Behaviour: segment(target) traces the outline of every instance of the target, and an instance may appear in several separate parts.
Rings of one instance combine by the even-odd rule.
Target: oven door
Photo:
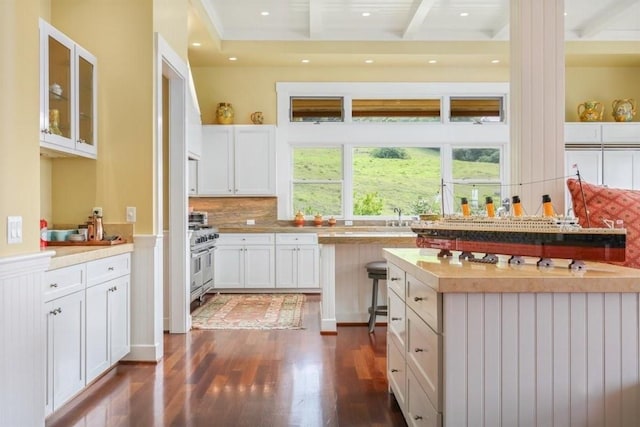
[[[199,251],[191,254],[190,271],[191,271],[190,278],[190,282],[191,302],[201,296],[200,295],[202,289],[203,281],[203,268],[206,255],[208,251]]]
[[[203,263],[203,282],[205,291],[213,287],[214,267],[214,253],[215,247],[210,247],[207,251]]]

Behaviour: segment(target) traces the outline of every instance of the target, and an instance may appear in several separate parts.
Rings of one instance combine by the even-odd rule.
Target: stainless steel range
[[[209,226],[197,224],[189,224],[191,261],[190,259],[190,301],[192,302],[198,299],[201,301],[203,296],[213,287],[214,267],[214,251],[216,248],[215,244],[219,236],[217,229]]]

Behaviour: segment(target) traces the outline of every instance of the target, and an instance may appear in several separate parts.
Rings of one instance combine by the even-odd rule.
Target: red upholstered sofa
[[[583,181],[581,186],[577,179],[571,177],[567,182],[573,205],[573,210],[583,228],[588,226],[587,217],[588,212],[591,227],[607,227],[603,220],[622,220],[627,231],[626,244],[626,259],[624,263],[612,263],[634,268],[640,268],[640,191],[611,188],[592,184]],[[585,211],[585,202],[587,207]]]

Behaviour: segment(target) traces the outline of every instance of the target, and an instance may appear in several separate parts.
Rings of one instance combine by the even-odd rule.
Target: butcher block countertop
[[[110,246],[68,246],[48,247],[45,251],[54,252],[50,262],[49,270],[60,268],[95,260],[125,253],[133,251],[134,245],[129,242]]]
[[[336,226],[332,227],[324,226],[320,227],[310,226],[298,227],[294,226],[272,225],[259,225],[249,226],[222,227],[218,228],[220,233],[316,233],[320,244],[352,244],[356,243],[377,244],[387,244],[394,245],[398,244],[415,246],[416,234],[411,231],[409,227],[362,226]]]
[[[439,292],[446,293],[498,293],[595,292],[599,293],[614,292],[640,292],[640,270],[603,263],[586,262],[586,271],[573,271],[567,267],[571,260],[555,259],[553,267],[539,268],[535,265],[536,258],[525,258],[526,262],[522,265],[508,265],[508,257],[500,257],[498,264],[488,264],[459,260],[456,252],[452,258],[437,258],[438,250],[414,248],[383,249],[384,258]]]

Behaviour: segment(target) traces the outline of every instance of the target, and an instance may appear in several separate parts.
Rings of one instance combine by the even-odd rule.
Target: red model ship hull
[[[485,253],[518,256],[527,256],[545,258],[557,258],[592,261],[620,262],[625,260],[625,247],[617,245],[588,246],[566,245],[552,245],[541,242],[526,243],[522,242],[517,243],[513,242],[474,241],[470,240],[439,238],[419,235],[416,240],[417,247],[439,249],[454,251]]]

